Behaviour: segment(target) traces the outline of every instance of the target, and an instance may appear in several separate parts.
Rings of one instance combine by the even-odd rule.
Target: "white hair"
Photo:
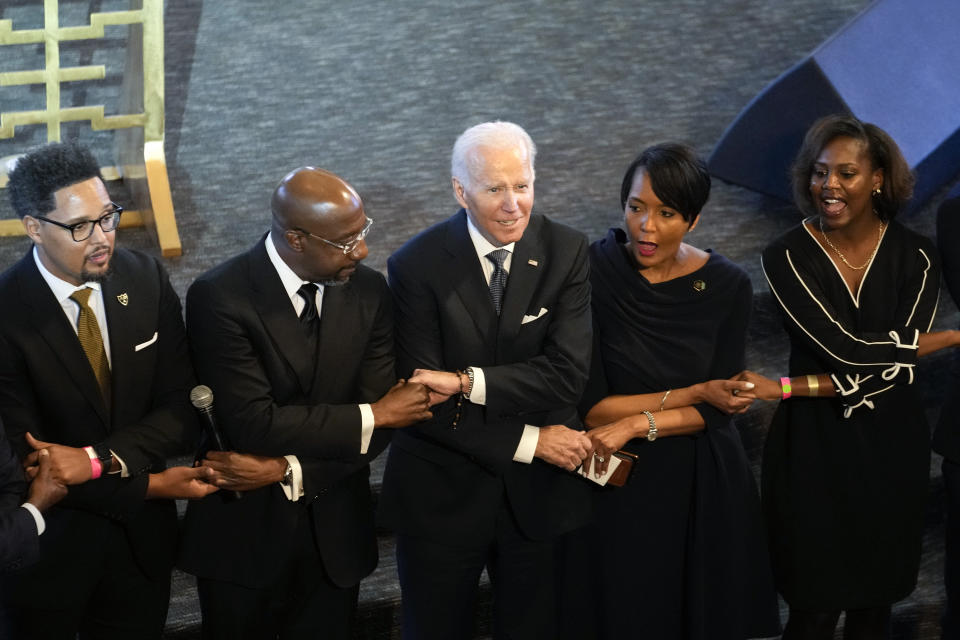
[[[471,185],[473,175],[479,160],[474,151],[481,147],[514,148],[518,147],[524,150],[531,172],[531,180],[535,177],[534,165],[536,146],[527,132],[517,124],[503,121],[494,121],[479,124],[467,129],[459,136],[454,145],[451,158],[451,175],[467,188]]]

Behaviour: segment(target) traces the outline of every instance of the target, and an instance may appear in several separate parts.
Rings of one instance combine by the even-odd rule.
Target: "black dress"
[[[834,262],[803,224],[793,229],[764,249],[763,267],[773,295],[780,305],[791,344],[789,375],[831,373],[841,396],[835,399],[794,398],[781,402],[774,416],[765,446],[762,483],[764,508],[778,589],[793,608],[818,611],[886,606],[908,595],[916,586],[929,466],[929,432],[915,375],[917,337],[931,326],[939,296],[940,272],[933,243],[895,222],[889,223],[872,263],[867,266],[857,297],[851,294]]]
[[[778,611],[762,526],[758,493],[740,438],[730,418],[709,405],[696,405],[706,424],[706,430],[694,436],[663,437],[653,442],[634,438],[624,447],[640,456],[625,487],[599,489],[595,501],[595,523],[581,536],[580,547],[589,550],[591,568],[586,576],[591,592],[584,606],[599,609],[587,638],[738,639],[778,634]],[[733,375],[743,369],[744,345],[752,297],[751,281],[741,269],[718,254],[711,254],[706,264],[694,273],[653,285],[640,276],[624,245],[625,233],[616,228],[591,247],[591,278],[595,328],[594,366],[583,404],[584,412],[606,395],[651,393]]]

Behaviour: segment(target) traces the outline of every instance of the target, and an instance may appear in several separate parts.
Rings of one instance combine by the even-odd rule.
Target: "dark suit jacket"
[[[198,375],[214,391],[216,415],[231,448],[243,452],[269,456],[296,455],[303,467],[305,496],[297,502],[288,501],[278,483],[246,493],[242,500],[230,502],[215,494],[188,507],[180,566],[197,576],[237,583],[252,588],[267,588],[276,579],[291,536],[300,517],[312,517],[315,523],[315,540],[330,579],[340,586],[353,586],[376,568],[377,554],[369,485],[369,460],[388,444],[382,432],[375,432],[367,455],[360,456],[361,415],[357,404],[378,400],[395,381],[390,300],[384,277],[361,264],[348,284],[326,287],[322,306],[318,365],[314,373],[297,316],[261,241],[256,246],[198,278],[187,292],[187,326]]]
[[[956,304],[960,307],[960,196],[944,200],[938,211],[937,218],[937,243],[940,254],[944,279],[951,296]],[[933,449],[954,463],[960,463],[960,404],[960,354],[954,353],[951,379],[946,388],[948,392],[947,400],[942,407],[939,421],[933,435]]]
[[[18,459],[14,454],[5,435],[2,423],[0,423],[0,575],[9,572],[35,561],[38,555],[39,548],[37,527],[32,514],[20,506],[23,502],[26,485],[23,470]]]
[[[138,563],[148,576],[165,580],[173,564],[178,530],[173,501],[144,500],[149,470],[163,470],[167,458],[184,452],[195,438],[198,424],[188,397],[193,378],[179,300],[160,264],[151,257],[119,248],[112,257],[114,272],[102,285],[111,349],[112,407],[105,407],[94,374],[72,327],[37,268],[31,252],[0,276],[0,295],[5,307],[0,317],[0,412],[9,436],[22,457],[29,451],[23,436],[27,430],[41,440],[78,447],[104,442],[126,463],[133,477],[123,479],[116,473],[70,488],[66,498],[46,513],[47,530],[40,539],[41,562],[27,572],[41,581],[86,544],[93,549],[109,520],[124,525]],[[68,581],[56,580],[45,589],[53,596],[70,588]]]
[[[505,494],[523,532],[532,539],[546,539],[580,525],[590,514],[587,482],[536,458],[531,465],[512,461],[525,424],[540,426],[553,424],[580,425],[575,408],[587,380],[591,346],[591,322],[586,239],[582,234],[534,214],[521,240],[516,244],[500,317],[496,315],[468,229],[464,210],[414,237],[388,260],[388,272],[395,305],[398,375],[407,377],[415,367],[450,371],[473,366],[483,368],[488,396],[485,407],[464,401],[461,421],[453,430],[453,400],[434,408],[434,419],[397,432],[389,455],[379,513],[384,524],[403,533],[440,540],[476,543],[492,539],[496,515]],[[541,317],[524,323],[524,316]]]

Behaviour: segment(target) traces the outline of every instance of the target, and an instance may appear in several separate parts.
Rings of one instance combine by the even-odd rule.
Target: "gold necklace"
[[[878,230],[878,237],[876,245],[865,263],[860,266],[855,266],[850,263],[843,254],[832,242],[825,232],[823,225],[823,218],[819,217],[819,223],[820,231],[827,243],[835,252],[844,264],[848,267],[854,270],[864,270],[873,259],[878,251],[885,227],[885,223],[881,220]]]

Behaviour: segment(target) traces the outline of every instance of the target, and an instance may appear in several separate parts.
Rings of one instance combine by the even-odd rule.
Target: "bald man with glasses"
[[[372,224],[355,189],[339,177],[322,169],[303,167],[285,176],[273,193],[271,230],[250,249],[197,279],[187,294],[187,327],[197,373],[213,391],[218,418],[230,446],[240,453],[209,453],[206,463],[217,471],[213,481],[221,488],[243,491],[243,499],[231,501],[215,495],[188,507],[180,567],[198,578],[204,638],[249,639],[317,637],[350,639],[360,580],[372,572],[378,562],[369,484],[369,461],[385,448],[390,431],[430,417],[428,392],[422,385],[395,381],[390,295],[383,275],[361,264],[368,252],[366,238]]]

